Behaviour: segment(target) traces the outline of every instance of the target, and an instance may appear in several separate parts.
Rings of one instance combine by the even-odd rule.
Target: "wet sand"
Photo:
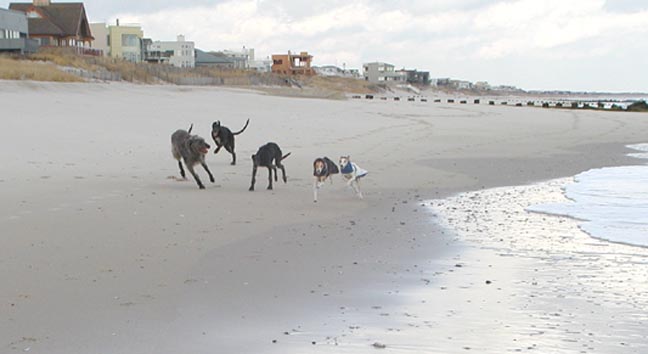
[[[503,316],[498,307],[481,305],[500,301],[495,287],[483,284],[485,274],[473,264],[461,265],[464,259],[491,256],[472,248],[432,222],[425,201],[461,192],[568,176],[589,168],[627,163],[623,145],[648,140],[648,116],[637,114],[562,111],[525,108],[402,102],[335,101],[273,97],[240,90],[101,84],[46,84],[1,82],[0,97],[5,128],[0,132],[4,165],[0,183],[3,195],[0,211],[3,245],[0,249],[0,277],[7,285],[0,289],[0,346],[9,352],[62,353],[238,353],[365,352],[385,346],[389,352],[458,352],[471,348],[509,348],[513,332],[504,324],[494,335],[489,317]],[[238,166],[229,166],[230,157],[223,152],[206,158],[217,180],[201,192],[192,181],[177,182],[177,165],[170,155],[169,134],[194,122],[195,132],[207,138],[214,119],[236,130],[250,117],[250,128],[237,139]],[[371,172],[362,184],[365,200],[356,200],[337,177],[334,186],[325,186],[316,205],[311,200],[312,159],[325,155],[333,158],[350,153],[354,161]],[[289,184],[278,183],[274,191],[265,191],[266,171],[260,170],[256,192],[249,193],[250,155],[266,141],[274,141],[293,154],[286,162]],[[516,282],[518,275],[502,265],[498,281]],[[498,265],[508,262],[505,257],[492,257]],[[487,333],[491,346],[482,345]]]

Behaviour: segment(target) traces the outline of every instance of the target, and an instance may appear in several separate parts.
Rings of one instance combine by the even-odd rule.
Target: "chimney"
[[[36,6],[49,6],[50,4],[50,0],[33,0],[33,5]]]
[[[119,27],[120,25],[119,19],[116,19],[116,26]]]

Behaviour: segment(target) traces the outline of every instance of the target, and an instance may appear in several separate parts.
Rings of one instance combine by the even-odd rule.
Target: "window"
[[[277,59],[272,62],[276,65],[281,65],[283,64],[283,60],[281,59]]]
[[[139,39],[136,35],[130,34],[122,34],[122,46],[127,47],[138,47],[139,45]]]

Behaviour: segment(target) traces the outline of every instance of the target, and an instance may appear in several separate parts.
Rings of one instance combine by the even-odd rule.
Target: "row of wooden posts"
[[[527,101],[526,106],[549,108],[560,108],[583,109],[613,109],[616,107],[607,108],[603,102],[598,102],[594,104],[579,102],[565,102]],[[378,99],[385,101],[388,100],[399,101],[403,98],[397,96],[389,98],[384,96],[376,97],[370,94],[366,94],[364,98],[369,100]],[[413,102],[428,102],[428,98],[419,96],[413,97],[406,97],[406,101]],[[450,103],[468,104],[469,100],[464,99],[460,100],[448,98],[445,102]],[[489,100],[487,105],[509,105],[508,101],[501,101],[497,102],[494,100]],[[520,107],[525,105],[521,102],[510,103],[510,105]],[[481,104],[482,100],[480,99],[472,99],[473,104]],[[435,103],[442,103],[442,99],[437,98],[432,100]],[[360,95],[355,95],[351,97],[357,99],[361,99],[364,97]]]

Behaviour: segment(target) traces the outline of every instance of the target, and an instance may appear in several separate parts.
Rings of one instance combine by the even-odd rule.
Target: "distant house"
[[[195,67],[211,67],[225,69],[235,69],[235,62],[231,59],[223,56],[219,56],[203,51],[199,49],[195,49]]]
[[[430,85],[430,76],[429,72],[424,71],[412,70],[407,70],[403,69],[403,70],[398,71],[406,75],[406,79],[407,83],[419,85]]]
[[[268,59],[264,60],[253,60],[249,62],[249,69],[255,71],[264,73],[271,72],[272,64],[273,64],[272,60]]]
[[[35,0],[31,3],[11,3],[9,9],[25,13],[28,19],[29,37],[38,40],[40,45],[46,46],[77,47],[89,47],[93,38],[83,3],[52,3],[48,0]]]
[[[184,35],[178,35],[176,41],[156,41],[147,45],[144,57],[146,62],[165,63],[181,68],[191,68],[195,67],[195,55],[194,42],[186,41]]]
[[[272,59],[273,63],[271,69],[273,73],[285,75],[314,75],[316,74],[314,70],[311,66],[311,64],[313,57],[306,52],[301,52],[297,55],[290,52],[287,54],[272,55]]]
[[[452,88],[456,89],[465,90],[471,89],[474,87],[473,86],[472,82],[467,81],[463,80],[450,80],[449,85]]]
[[[109,57],[124,59],[136,63],[143,61],[143,54],[142,41],[144,34],[140,25],[136,24],[121,24],[118,18],[115,25],[108,26]]]
[[[344,71],[343,69],[333,65],[327,65],[325,66],[315,67],[313,68],[318,75],[325,76],[335,76],[340,77],[344,76]]]
[[[407,74],[402,72],[395,71],[394,65],[382,62],[363,63],[363,75],[366,81],[374,83],[405,83],[407,79]]]
[[[345,69],[332,65],[325,65],[327,66],[314,67],[315,72],[319,75],[324,76],[342,77],[353,78],[359,78],[360,76],[358,69]]]
[[[34,40],[28,39],[28,20],[25,13],[21,12],[3,9],[0,9],[0,52],[10,52],[23,54],[27,53],[34,52],[38,49],[38,42]]]
[[[251,62],[255,60],[255,52],[254,48],[246,48],[245,46],[240,50],[225,50],[213,53],[212,54],[219,56],[225,57],[233,61],[235,69],[245,70],[250,68]]]

